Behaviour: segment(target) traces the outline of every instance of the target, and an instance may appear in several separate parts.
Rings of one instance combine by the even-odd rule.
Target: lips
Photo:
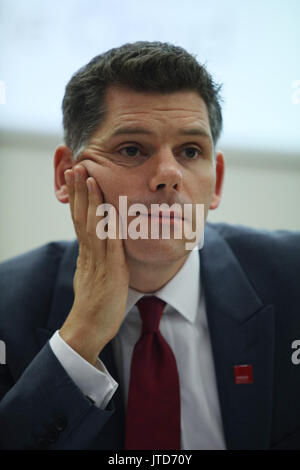
[[[184,218],[181,212],[171,211],[167,211],[163,210],[161,211],[151,211],[151,212],[147,214],[150,218],[153,217],[166,218],[171,220],[172,219],[177,219],[184,220]]]

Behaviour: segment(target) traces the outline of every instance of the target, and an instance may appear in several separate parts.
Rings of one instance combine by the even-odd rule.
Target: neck
[[[140,260],[132,259],[128,259],[129,272],[130,276],[129,287],[143,293],[151,293],[156,291],[161,288],[171,280],[181,268],[187,259],[188,255],[171,263],[165,264],[153,264],[149,262],[141,262]]]

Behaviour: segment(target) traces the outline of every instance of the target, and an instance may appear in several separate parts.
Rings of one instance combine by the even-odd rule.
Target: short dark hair
[[[127,43],[118,48],[114,48],[93,58],[90,62],[78,70],[67,84],[62,104],[63,116],[64,138],[65,143],[72,151],[75,159],[87,143],[90,138],[104,120],[106,115],[105,94],[108,87],[113,86],[126,86],[136,91],[156,92],[165,94],[180,91],[197,91],[206,104],[213,141],[215,145],[222,131],[222,115],[219,92],[222,86],[216,84],[204,66],[198,63],[195,57],[182,48],[168,43],[140,41],[132,43]]]

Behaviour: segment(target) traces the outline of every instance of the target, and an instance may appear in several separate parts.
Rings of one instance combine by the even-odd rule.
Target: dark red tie
[[[180,449],[180,393],[178,371],[175,357],[170,347],[159,331],[159,323],[166,303],[154,296],[145,296],[136,303],[142,319],[142,333],[134,348],[131,365],[131,371],[127,407],[125,449],[142,450],[157,450],[162,449],[176,450]]]

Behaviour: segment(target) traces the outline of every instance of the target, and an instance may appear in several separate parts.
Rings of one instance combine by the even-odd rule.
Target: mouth
[[[153,211],[149,213],[141,213],[142,216],[147,217],[149,222],[156,220],[159,225],[167,224],[172,225],[181,223],[184,219],[183,215],[181,213],[177,213],[173,211],[163,211],[155,212]]]
[[[169,221],[176,220],[184,220],[184,218],[182,214],[174,211],[159,211],[157,212],[151,212],[147,214],[142,214],[148,216],[148,218],[158,218],[161,220],[171,220]]]

